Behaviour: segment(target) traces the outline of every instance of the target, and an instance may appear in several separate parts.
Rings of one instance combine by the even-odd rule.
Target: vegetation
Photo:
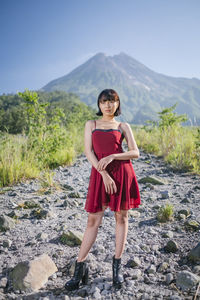
[[[167,202],[166,206],[162,206],[159,210],[157,214],[157,220],[162,223],[163,221],[163,223],[168,221],[173,220],[173,216],[174,212],[173,205],[172,205],[168,203]]]
[[[161,157],[168,163],[170,163],[173,168],[177,170],[192,172],[200,174],[200,129],[197,127],[185,127],[181,126],[181,123],[186,121],[187,119],[186,115],[178,115],[172,111],[176,108],[176,104],[171,107],[165,109],[158,113],[159,115],[159,119],[157,122],[153,121],[147,121],[147,125],[140,127],[134,127],[134,133],[138,146],[148,153],[152,153]]]
[[[84,124],[86,120],[95,118],[94,111],[76,99],[74,103],[70,94],[70,101],[64,103],[64,99],[59,100],[54,98],[51,102],[40,101],[38,93],[27,90],[23,93],[18,93],[18,97],[21,97],[21,102],[18,101],[18,109],[23,117],[23,122],[18,122],[19,127],[14,130],[20,134],[9,134],[8,129],[13,131],[14,126],[13,122],[14,118],[8,127],[4,126],[5,131],[1,131],[0,140],[1,138],[0,149],[0,186],[4,186],[15,183],[24,179],[40,177],[43,179],[43,173],[47,179],[46,182],[52,183],[51,169],[61,165],[71,164],[78,154],[83,153],[83,136]]]
[[[72,93],[58,92],[44,93],[46,92],[32,92],[28,90],[17,95],[0,95],[0,186],[5,187],[29,178],[39,178],[43,187],[54,186],[53,179],[53,169],[61,165],[69,165],[76,159],[77,155],[84,151],[84,125],[87,120],[92,119],[96,119],[96,111],[80,101],[78,97]],[[140,127],[133,127],[134,133],[138,146],[147,152],[152,153],[164,158],[165,161],[178,170],[200,173],[200,129],[196,127],[184,127],[180,125],[187,120],[186,115],[177,115],[172,111],[176,108],[176,104],[169,108],[166,108],[159,113],[158,121],[148,121],[146,126]]]

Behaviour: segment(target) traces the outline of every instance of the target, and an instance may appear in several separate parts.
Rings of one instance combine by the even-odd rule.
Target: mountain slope
[[[122,121],[127,121],[131,123],[142,124],[148,119],[156,119],[158,111],[165,107],[172,106],[175,102],[179,102],[176,109],[176,113],[187,113],[190,119],[189,124],[200,125],[200,80],[196,79],[178,78],[167,76],[154,72],[136,60],[124,53],[112,56],[108,56],[103,53],[98,53],[83,64],[76,68],[68,74],[50,82],[41,89],[44,91],[63,90],[67,92],[73,92],[80,96],[81,100],[96,109],[97,105],[97,98],[100,92],[106,88],[112,88],[116,90],[120,97],[122,109],[122,114],[118,119]]]

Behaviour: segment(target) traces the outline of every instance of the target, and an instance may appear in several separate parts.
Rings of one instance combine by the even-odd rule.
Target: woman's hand
[[[99,160],[97,166],[97,170],[100,171],[101,171],[106,168],[107,165],[114,160],[114,158],[112,154],[110,155],[109,155]]]
[[[117,192],[117,188],[114,180],[113,180],[109,174],[105,174],[101,177],[103,177],[103,181],[105,186],[105,190],[107,192],[105,193],[112,194]]]

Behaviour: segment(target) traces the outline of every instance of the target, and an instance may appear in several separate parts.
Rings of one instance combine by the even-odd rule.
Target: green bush
[[[157,220],[160,222],[166,222],[172,220],[173,214],[174,212],[173,205],[167,203],[166,206],[162,206],[159,210],[157,214]]]
[[[84,149],[84,124],[86,120],[94,118],[93,111],[89,110],[86,105],[79,102],[72,105],[70,103],[70,110],[68,114],[64,113],[63,108],[59,107],[49,110],[49,103],[41,102],[37,92],[26,91],[18,94],[24,101],[19,105],[23,111],[24,123],[21,134],[13,135],[1,131],[0,156],[0,186],[4,186],[12,184],[28,178],[42,178],[41,171],[51,172],[49,170],[61,165],[71,164],[78,154],[82,153]]]
[[[159,114],[159,118],[158,122],[152,121],[148,121],[146,125],[141,128],[137,128],[134,132],[138,146],[142,148],[145,151],[163,157],[166,162],[171,164],[171,166],[178,170],[186,171],[191,172],[200,173],[200,129],[195,127],[184,127],[179,123],[186,121],[187,117],[183,115],[178,116],[171,111],[175,108],[175,105],[170,108],[167,108],[158,113]]]

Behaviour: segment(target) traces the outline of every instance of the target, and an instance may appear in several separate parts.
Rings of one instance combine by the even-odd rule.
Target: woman
[[[116,121],[114,117],[121,114],[120,101],[118,94],[112,89],[105,89],[99,94],[97,103],[99,110],[97,115],[103,117],[99,120],[90,120],[85,123],[85,153],[92,166],[86,201],[85,205],[85,209],[88,213],[88,217],[87,226],[75,265],[75,269],[73,277],[65,285],[66,290],[73,290],[79,287],[80,281],[85,285],[88,281],[88,267],[85,260],[92,246],[96,239],[97,233],[104,214],[104,210],[108,207],[115,212],[116,228],[115,254],[113,257],[112,267],[113,275],[113,286],[117,288],[121,288],[124,280],[121,271],[121,257],[124,250],[128,228],[128,210],[137,207],[141,204],[139,189],[135,173],[132,164],[130,160],[139,157],[139,151],[130,126],[128,123],[120,123]],[[122,142],[124,137],[127,142],[129,151],[124,152],[122,148]]]

